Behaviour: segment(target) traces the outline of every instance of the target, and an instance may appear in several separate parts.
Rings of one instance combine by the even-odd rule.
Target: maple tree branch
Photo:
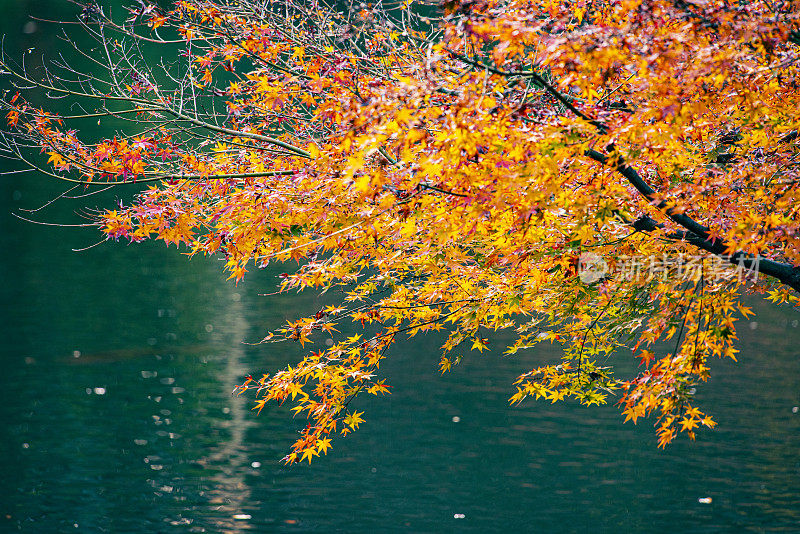
[[[11,62],[0,50],[0,74],[21,91],[73,104],[63,118],[34,107],[27,97],[0,102],[8,126],[0,129],[0,158],[12,157],[56,179],[98,186],[88,195],[120,184],[173,179],[136,194],[129,207],[86,213],[109,239],[156,238],[224,259],[232,278],[241,279],[251,261],[262,268],[273,259],[303,261],[292,275],[282,274],[278,293],[309,288],[341,291],[340,304],[291,322],[259,342],[309,341],[314,333],[337,336],[336,323],[350,317],[372,338],[349,337],[258,383],[249,377],[236,393],[255,388],[259,413],[267,401],[291,401],[310,422],[283,461],[293,463],[326,454],[333,434],[354,431],[363,419],[347,405],[359,394],[384,394],[389,389],[373,375],[395,336],[442,329],[449,332],[439,368],[450,369],[455,348],[472,340],[472,351],[487,348],[480,329],[518,327],[508,354],[548,339],[564,347],[566,360],[521,375],[512,403],[530,396],[600,405],[620,387],[626,421],[656,413],[660,448],[679,431],[716,424],[690,404],[690,385],[707,376],[707,355],[734,357],[732,320],[742,288],[735,277],[749,267],[757,289],[779,288],[776,300],[798,303],[800,264],[797,254],[798,115],[794,79],[800,34],[788,8],[757,3],[710,11],[687,0],[668,0],[630,20],[625,4],[577,6],[574,2],[521,2],[446,0],[435,20],[423,16],[429,9],[383,1],[370,8],[329,0],[186,0],[168,11],[153,0],[132,0],[124,22],[115,23],[93,0],[70,0],[84,8],[78,20],[94,42],[90,49],[64,31],[64,39],[78,54],[43,65],[41,81],[25,60]],[[695,289],[678,273],[645,287],[626,276],[606,278],[608,293],[600,296],[565,278],[581,267],[568,248],[575,227],[594,250],[615,251],[615,246],[636,235],[639,255],[690,253],[701,261]],[[675,200],[669,187],[650,178],[649,166],[666,163],[654,152],[624,160],[614,146],[639,146],[645,137],[686,171],[711,172],[704,184],[681,180],[686,200]],[[617,380],[593,359],[630,345],[647,369],[632,381]],[[124,125],[110,138],[80,132],[64,123],[106,117]],[[706,269],[715,256],[737,268],[733,276],[715,277]],[[639,345],[671,341],[660,360]],[[608,180],[623,190],[610,204],[602,196]],[[178,53],[152,45],[180,44]],[[741,102],[742,86],[756,98]],[[596,226],[588,218],[599,201]],[[354,188],[349,173],[363,177]]]
[[[106,101],[117,101],[147,105],[153,105],[151,101],[130,96],[119,96],[108,94],[95,94],[58,87],[42,82],[36,81],[17,71],[5,62],[3,58],[0,58],[0,69],[3,69],[0,74],[8,74],[34,86],[49,91],[60,93],[66,95]]]
[[[698,223],[691,218],[673,208],[667,207],[666,201],[659,199],[658,194],[641,177],[636,170],[626,164],[620,159],[613,158],[607,155],[592,149],[585,150],[585,155],[604,165],[613,165],[614,169],[621,174],[649,201],[658,209],[662,210],[676,223],[702,238],[707,239],[709,230],[708,228]]]
[[[123,113],[135,111],[155,113],[156,112],[165,112],[180,120],[185,121],[204,129],[236,137],[249,138],[278,146],[306,159],[312,159],[311,154],[305,150],[270,136],[222,127],[198,119],[174,109],[165,103],[160,105],[150,100],[131,96],[120,96],[108,94],[96,94],[59,87],[32,79],[10,67],[6,62],[0,59],[0,69],[5,69],[4,73],[8,73],[34,86],[47,90],[67,95],[107,101],[121,101],[141,105],[142,109],[110,113]]]
[[[434,186],[419,182],[418,187],[438,192],[447,195],[465,198],[469,196],[467,195],[450,191]]]
[[[160,111],[164,111],[179,119],[190,123],[205,129],[236,137],[250,138],[279,146],[297,155],[308,159],[312,159],[311,154],[307,151],[269,136],[222,127],[196,119],[190,116],[168,107],[157,109]]]
[[[575,107],[571,97],[567,97],[535,71],[504,71],[472,59],[455,51],[449,49],[445,49],[450,55],[460,60],[498,75],[506,77],[516,76],[532,78],[537,84],[546,90],[554,97],[566,107],[569,111],[598,129],[602,135],[608,132],[608,127],[605,123],[592,118]]]
[[[135,178],[130,180],[114,181],[91,181],[78,179],[56,174],[34,164],[23,156],[17,151],[14,156],[30,166],[31,170],[44,174],[57,179],[81,185],[92,186],[106,186],[138,184],[160,181],[181,180],[199,180],[242,179],[275,176],[292,175],[297,171],[291,170],[281,170],[247,173],[218,174],[214,175],[188,174],[161,174],[153,175],[150,173],[145,173],[143,178]]]
[[[582,356],[587,338],[589,333],[591,333],[594,328],[606,312],[610,306],[613,301],[613,297],[609,299],[609,300],[603,308],[599,315],[593,320],[590,326],[586,330],[583,335],[578,356],[578,380],[580,380],[580,376],[582,371],[582,362],[583,358]]]
[[[668,235],[667,237],[674,240],[684,240],[725,260],[734,265],[746,267],[775,278],[797,291],[800,291],[800,268],[789,263],[779,262],[752,255],[738,250],[732,254],[725,253],[732,248],[721,239],[710,239],[709,234],[709,229],[683,213],[667,206],[666,200],[659,200],[657,193],[641,177],[636,170],[618,159],[613,159],[607,155],[592,149],[587,149],[584,154],[603,165],[613,165],[615,171],[621,174],[648,200],[658,209],[662,210],[673,221],[689,231]],[[651,231],[664,226],[658,224],[650,218],[637,220],[633,224],[634,228],[644,231]]]

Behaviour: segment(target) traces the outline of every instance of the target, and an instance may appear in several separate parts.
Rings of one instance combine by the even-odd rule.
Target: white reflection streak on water
[[[243,508],[251,504],[252,489],[246,484],[246,476],[250,466],[245,439],[247,431],[254,424],[246,407],[247,399],[232,395],[228,404],[230,411],[230,419],[221,421],[221,426],[228,430],[229,439],[219,444],[211,454],[203,459],[204,464],[218,467],[217,473],[210,480],[215,484],[207,490],[210,505],[216,509],[214,529],[219,532],[238,532],[249,528],[249,524],[239,521],[234,521],[233,516],[242,513]],[[241,383],[248,370],[243,363],[244,353],[240,342],[247,337],[249,325],[243,315],[241,302],[232,301],[230,307],[223,307],[225,315],[217,324],[225,324],[229,333],[226,337],[231,348],[224,360],[220,377],[221,387],[231,391],[235,385]]]

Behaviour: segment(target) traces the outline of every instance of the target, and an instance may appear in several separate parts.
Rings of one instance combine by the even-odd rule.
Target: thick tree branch
[[[739,251],[730,254],[726,253],[731,247],[722,240],[709,238],[709,229],[698,223],[694,219],[667,206],[665,201],[660,199],[655,191],[641,177],[636,170],[617,159],[592,149],[584,151],[587,156],[604,165],[610,165],[621,174],[649,201],[656,207],[662,210],[673,221],[688,230],[665,236],[671,239],[684,240],[699,248],[718,256],[734,265],[746,267],[777,279],[795,290],[800,292],[800,268],[788,263],[778,262]],[[647,217],[638,220],[633,223],[634,228],[643,231],[652,231],[662,226]]]

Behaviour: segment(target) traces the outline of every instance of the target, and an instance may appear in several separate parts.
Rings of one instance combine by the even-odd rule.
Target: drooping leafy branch
[[[365,333],[341,339],[275,374],[247,379],[238,392],[255,391],[257,407],[287,400],[310,421],[284,461],[292,463],[327,453],[334,433],[348,434],[364,420],[352,405],[358,395],[390,392],[378,369],[397,336],[440,330],[448,334],[438,366],[444,373],[460,360],[464,350],[486,350],[488,332],[506,328],[515,336],[505,353],[514,355],[547,341],[564,346],[563,360],[520,374],[511,403],[530,397],[600,404],[615,396],[627,421],[655,415],[659,446],[714,421],[693,404],[694,386],[708,378],[711,357],[734,357],[736,315],[751,313],[740,301],[743,287],[797,306],[800,286],[798,222],[798,2],[790,1],[745,3],[671,1],[547,2],[535,0],[449,0],[434,7],[402,2],[344,9],[318,1],[178,1],[170,11],[139,3],[120,21],[93,4],[84,6],[79,21],[96,46],[90,52],[66,35],[94,66],[85,73],[63,62],[36,74],[4,57],[3,70],[16,89],[3,102],[9,127],[2,135],[2,150],[53,177],[91,187],[150,182],[131,205],[102,212],[96,223],[110,240],[156,239],[187,246],[193,254],[221,255],[234,280],[273,261],[298,260],[300,267],[280,281],[280,291],[338,287],[346,292],[342,303],[294,320],[266,335],[262,342],[314,343],[322,332],[335,337],[337,322],[348,319],[361,325]],[[120,132],[112,138],[91,140],[70,125],[97,119],[113,122]],[[69,99],[78,112],[61,116],[32,103],[42,93]],[[616,378],[611,359],[632,355],[642,365],[634,377]]]

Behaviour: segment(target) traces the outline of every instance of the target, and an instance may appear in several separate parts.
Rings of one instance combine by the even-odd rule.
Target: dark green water
[[[315,296],[259,297],[274,290],[280,268],[254,272],[237,287],[226,281],[217,260],[185,257],[159,244],[132,245],[107,243],[84,252],[72,252],[100,239],[89,229],[36,226],[11,217],[10,212],[37,207],[63,190],[45,178],[17,174],[0,178],[0,323],[2,330],[0,389],[0,532],[389,532],[800,532],[800,414],[792,411],[800,402],[800,314],[757,302],[756,323],[741,325],[740,363],[718,362],[711,381],[701,390],[703,405],[720,422],[716,431],[702,431],[694,444],[681,439],[665,451],[657,450],[650,422],[626,426],[614,408],[589,409],[536,402],[509,409],[507,402],[515,375],[554,355],[542,351],[512,359],[493,354],[469,358],[443,378],[436,372],[439,339],[423,338],[393,348],[384,370],[394,388],[390,398],[361,400],[368,422],[311,466],[283,467],[279,463],[303,422],[292,420],[285,409],[270,407],[256,417],[247,401],[229,395],[245,373],[273,370],[298,358],[301,348],[287,345],[245,346],[285,319],[317,309]],[[3,27],[17,50],[52,41],[52,33],[21,34],[25,10],[42,10],[49,2],[0,2]],[[113,196],[63,201],[35,215],[38,220],[79,223],[81,206],[113,202]]]

